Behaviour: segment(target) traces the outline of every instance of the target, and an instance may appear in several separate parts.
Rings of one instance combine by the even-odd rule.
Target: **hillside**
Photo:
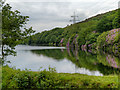
[[[75,24],[71,24],[71,25],[64,28],[55,28],[49,31],[43,31],[42,33],[38,33],[32,36],[27,39],[26,40],[23,44],[36,45],[50,45],[61,46],[65,46],[70,47],[68,46],[77,47],[82,47],[82,49],[88,49],[90,45],[91,46],[95,49],[100,48],[104,48],[101,46],[97,46],[103,43],[98,41],[100,41],[101,37],[99,36],[105,32],[109,31],[113,29],[120,28],[119,20],[120,18],[119,13],[119,9],[111,11],[101,14],[97,15],[93,17],[87,19],[81,22]],[[116,41],[110,45],[115,45],[120,42],[119,39],[116,39]],[[116,38],[118,38],[119,34],[116,34]],[[116,33],[118,33],[119,30],[118,29]],[[104,37],[104,35],[101,36]],[[106,45],[105,47],[107,47]]]

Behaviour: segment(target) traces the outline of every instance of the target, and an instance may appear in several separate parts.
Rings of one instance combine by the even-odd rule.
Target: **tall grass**
[[[27,89],[32,88],[118,88],[118,76],[91,76],[79,74],[62,73],[57,73],[54,69],[50,68],[49,71],[44,70],[42,71],[37,72],[29,71],[28,70],[22,71],[11,68],[7,67],[9,66],[5,66],[3,67],[3,71],[2,75],[3,73],[2,81],[3,79],[2,85],[2,89],[15,88],[23,88]]]

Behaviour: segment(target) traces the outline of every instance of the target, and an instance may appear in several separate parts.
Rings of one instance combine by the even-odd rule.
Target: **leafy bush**
[[[97,26],[97,31],[101,32],[101,33],[105,31],[107,31],[113,29],[112,22],[111,18],[104,18],[102,19],[101,19]]]
[[[102,48],[107,44],[106,39],[107,34],[108,36],[108,32],[103,32],[99,37],[98,35],[97,41],[97,45],[98,47],[96,48]]]
[[[117,76],[102,76],[104,77],[96,76],[92,76],[77,74],[60,73],[56,73],[54,69],[50,68],[49,71],[44,70],[39,72],[34,72],[26,70],[24,71],[17,70],[7,67],[9,66],[5,66],[4,65],[3,70],[2,74],[3,72],[2,79],[3,77],[2,84],[2,89],[8,90],[6,89],[11,88],[15,88],[13,89],[19,88],[23,89],[38,88],[42,88],[40,89],[47,88],[105,88],[103,87],[111,88],[117,88],[118,86]],[[109,84],[113,83],[114,84],[110,85]],[[103,82],[104,80],[104,84]],[[107,86],[109,85],[109,87]]]
[[[103,48],[107,50],[108,47],[110,51],[110,49],[111,47],[111,50],[116,49],[118,49],[119,43],[120,43],[119,38],[120,38],[119,35],[119,29],[113,29],[113,30],[105,32],[102,33],[97,39],[97,44],[98,48]]]

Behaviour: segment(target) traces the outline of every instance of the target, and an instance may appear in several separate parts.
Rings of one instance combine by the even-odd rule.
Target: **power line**
[[[73,16],[70,17],[74,19],[69,21],[74,23],[72,24],[75,24],[77,20],[78,21],[80,20],[75,19],[79,16],[75,15],[75,11]]]

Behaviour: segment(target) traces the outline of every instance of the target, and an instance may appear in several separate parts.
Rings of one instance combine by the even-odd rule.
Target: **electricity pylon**
[[[75,24],[77,20],[78,21],[80,20],[75,19],[79,16],[75,15],[75,11],[73,16],[70,16],[74,19],[69,21],[74,23],[72,24]]]

